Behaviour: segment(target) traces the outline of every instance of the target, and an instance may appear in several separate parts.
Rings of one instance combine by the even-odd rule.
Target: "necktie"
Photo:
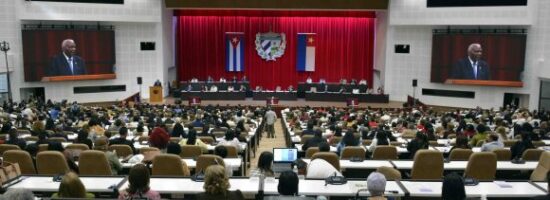
[[[71,57],[68,59],[71,72],[71,74],[74,74],[73,65],[73,58]]]
[[[474,79],[477,79],[477,62],[474,61],[472,65],[474,73]]]

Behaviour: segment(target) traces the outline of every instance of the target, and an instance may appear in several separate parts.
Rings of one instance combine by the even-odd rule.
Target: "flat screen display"
[[[25,81],[32,82],[40,81],[65,80],[78,80],[115,78],[114,74],[115,56],[115,39],[113,30],[22,30]]]
[[[501,82],[521,82],[524,67],[526,40],[526,34],[434,34],[432,46],[431,82],[440,83],[448,83],[454,80],[459,80],[463,83],[475,85],[478,80],[482,80],[489,84],[493,83],[497,85]]]

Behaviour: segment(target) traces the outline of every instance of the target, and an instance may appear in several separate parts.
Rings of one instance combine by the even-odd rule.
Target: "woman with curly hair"
[[[205,192],[198,195],[197,199],[206,200],[216,200],[223,199],[240,200],[244,200],[244,197],[240,190],[232,191],[228,191],[230,184],[227,175],[225,174],[225,170],[223,166],[217,165],[212,165],[207,168],[205,172],[205,180],[203,188],[204,188]]]

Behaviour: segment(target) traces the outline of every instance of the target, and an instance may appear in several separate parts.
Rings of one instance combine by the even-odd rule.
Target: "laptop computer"
[[[278,173],[289,170],[292,170],[292,165],[296,160],[298,157],[298,150],[295,148],[273,148],[273,153],[274,157],[273,164],[273,172]]]

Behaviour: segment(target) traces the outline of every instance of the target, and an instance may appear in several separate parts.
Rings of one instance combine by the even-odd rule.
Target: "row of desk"
[[[539,182],[519,181],[492,181],[490,182],[481,182],[475,186],[465,186],[467,197],[480,198],[478,197],[495,198],[527,198],[546,194],[546,183]],[[324,180],[309,179],[299,180],[299,194],[308,196],[347,197],[355,196],[358,190],[367,188],[367,182],[363,179],[350,179],[346,184],[340,185],[326,185]],[[403,197],[431,197],[436,198],[441,196],[442,181],[425,181],[403,180],[401,181],[387,181],[386,186],[386,196]],[[193,181],[188,177],[152,177],[150,180],[150,188],[160,193],[164,196],[179,195],[192,195],[204,192],[203,186],[204,182],[197,182]],[[46,194],[57,192],[59,186],[59,182],[54,182],[51,176],[21,176],[4,185],[4,188],[25,188],[39,194]],[[90,177],[80,177],[88,192],[95,193],[99,193],[115,195],[115,191],[125,190],[128,186],[127,178],[122,176]],[[259,193],[260,189],[260,180],[256,177],[250,178],[230,178],[231,190],[240,190],[246,195],[255,195]],[[264,183],[263,192],[266,195],[277,195],[278,179],[271,178],[267,178]],[[362,196],[366,196],[371,195],[366,191],[361,193]]]
[[[304,95],[306,101],[333,101],[344,102],[349,99],[356,99],[360,102],[373,103],[389,103],[389,95],[379,94],[369,94],[363,93],[355,94],[351,93],[327,92],[305,92],[305,97]],[[212,92],[192,91],[181,90],[179,93],[179,97],[185,101],[194,97],[198,97],[202,100],[244,100],[247,96],[247,92],[241,91],[235,91],[231,92],[225,91]],[[265,100],[269,98],[276,98],[280,100],[297,100],[298,97],[297,92],[261,92],[253,91],[252,96],[253,100]]]

